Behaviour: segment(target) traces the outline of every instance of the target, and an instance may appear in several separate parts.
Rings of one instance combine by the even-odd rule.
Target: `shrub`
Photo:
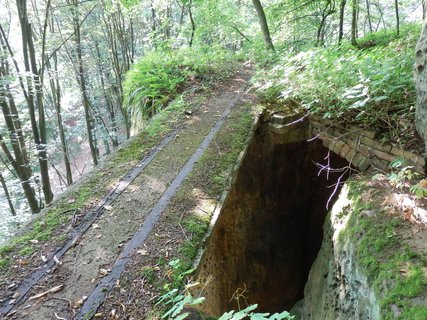
[[[221,77],[228,76],[230,71],[229,64],[232,60],[232,56],[226,52],[214,47],[210,47],[209,50],[205,48],[196,48],[198,49],[187,48],[171,51],[160,51],[147,54],[138,61],[127,74],[124,83],[124,89],[125,101],[124,106],[131,114],[133,126],[139,124],[144,120],[151,117],[163,108],[183,90],[186,83],[191,80],[208,80],[214,77]]]
[[[297,101],[311,113],[318,113],[327,118],[333,118],[343,122],[359,124],[385,134],[385,137],[399,138],[399,134],[413,127],[414,116],[415,92],[413,81],[414,50],[419,33],[419,26],[409,26],[402,37],[398,38],[386,37],[380,33],[380,40],[375,42],[375,35],[366,40],[377,44],[364,49],[356,48],[346,44],[324,48],[319,47],[293,54],[284,54],[276,65],[268,70],[260,72],[257,77],[256,84],[259,96],[268,101],[281,101],[285,103],[289,99]]]

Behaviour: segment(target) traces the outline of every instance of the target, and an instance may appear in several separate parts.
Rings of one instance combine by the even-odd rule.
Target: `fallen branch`
[[[41,298],[51,293],[55,293],[63,289],[64,285],[62,284],[61,284],[46,291],[36,295],[32,296],[27,300],[30,301]]]
[[[54,313],[55,317],[60,320],[68,320],[66,318],[58,316],[58,314],[56,313]]]

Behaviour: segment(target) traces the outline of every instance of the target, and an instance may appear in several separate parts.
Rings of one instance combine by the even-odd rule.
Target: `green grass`
[[[188,82],[196,83],[197,81],[208,82],[214,79],[222,79],[231,75],[233,64],[236,60],[231,54],[217,48],[207,48],[199,47],[197,48],[183,48],[175,50],[170,50],[153,52],[142,57],[132,68],[126,75],[124,83],[125,107],[131,112],[132,126],[137,129],[141,127],[146,119],[151,118],[161,110],[181,92],[182,92]]]
[[[5,258],[1,258],[0,261],[0,268],[4,268],[9,266],[10,264],[10,259]]]
[[[360,44],[375,40],[376,45],[365,49],[356,48],[346,43],[340,46],[315,47],[299,52],[280,52],[279,60],[274,63],[272,67],[260,70],[255,79],[258,94],[264,101],[285,103],[289,101],[297,101],[309,112],[319,114],[326,118],[330,118],[342,123],[351,123],[374,130],[380,133],[384,142],[391,141],[404,145],[408,136],[407,131],[412,129],[415,115],[415,90],[413,80],[414,49],[419,35],[420,25],[407,25],[402,31],[402,37],[397,37],[391,33],[387,34],[379,33],[360,40]]]
[[[145,266],[141,269],[140,273],[141,277],[145,278],[146,281],[150,284],[154,283],[154,282],[156,278],[156,272],[153,266]]]

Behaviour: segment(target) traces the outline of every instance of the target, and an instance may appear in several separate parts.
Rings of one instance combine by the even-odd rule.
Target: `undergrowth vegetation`
[[[381,32],[360,40],[361,45],[354,47],[345,42],[341,46],[317,47],[298,52],[290,51],[275,58],[278,61],[268,68],[259,71],[255,79],[258,94],[265,101],[274,103],[299,102],[308,112],[320,114],[326,118],[335,119],[343,123],[351,123],[375,130],[380,133],[384,142],[394,141],[403,145],[412,137],[415,109],[415,93],[413,77],[414,50],[420,29],[420,25],[407,25],[399,38],[393,33]]]
[[[140,128],[145,119],[150,118],[162,109],[190,84],[195,87],[208,83],[214,80],[225,78],[231,75],[236,57],[225,51],[219,47],[182,48],[178,50],[163,51],[153,52],[142,57],[132,68],[127,74],[124,83],[125,102],[124,107],[131,113],[132,125],[134,130]]]

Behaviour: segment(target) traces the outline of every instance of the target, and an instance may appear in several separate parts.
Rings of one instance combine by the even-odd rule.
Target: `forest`
[[[284,0],[144,0],[79,0],[51,1],[2,0],[0,19],[0,100],[3,116],[0,124],[1,233],[5,237],[36,213],[52,202],[54,198],[94,167],[123,142],[143,128],[155,114],[184,92],[225,79],[238,70],[244,61],[252,61],[254,73],[253,85],[259,97],[267,103],[293,101],[310,112],[320,114],[324,117],[375,129],[380,132],[382,141],[419,151],[420,143],[414,128],[415,106],[415,91],[413,81],[414,52],[426,6],[425,1],[399,0],[376,1],[372,0],[310,0],[306,1]]]

